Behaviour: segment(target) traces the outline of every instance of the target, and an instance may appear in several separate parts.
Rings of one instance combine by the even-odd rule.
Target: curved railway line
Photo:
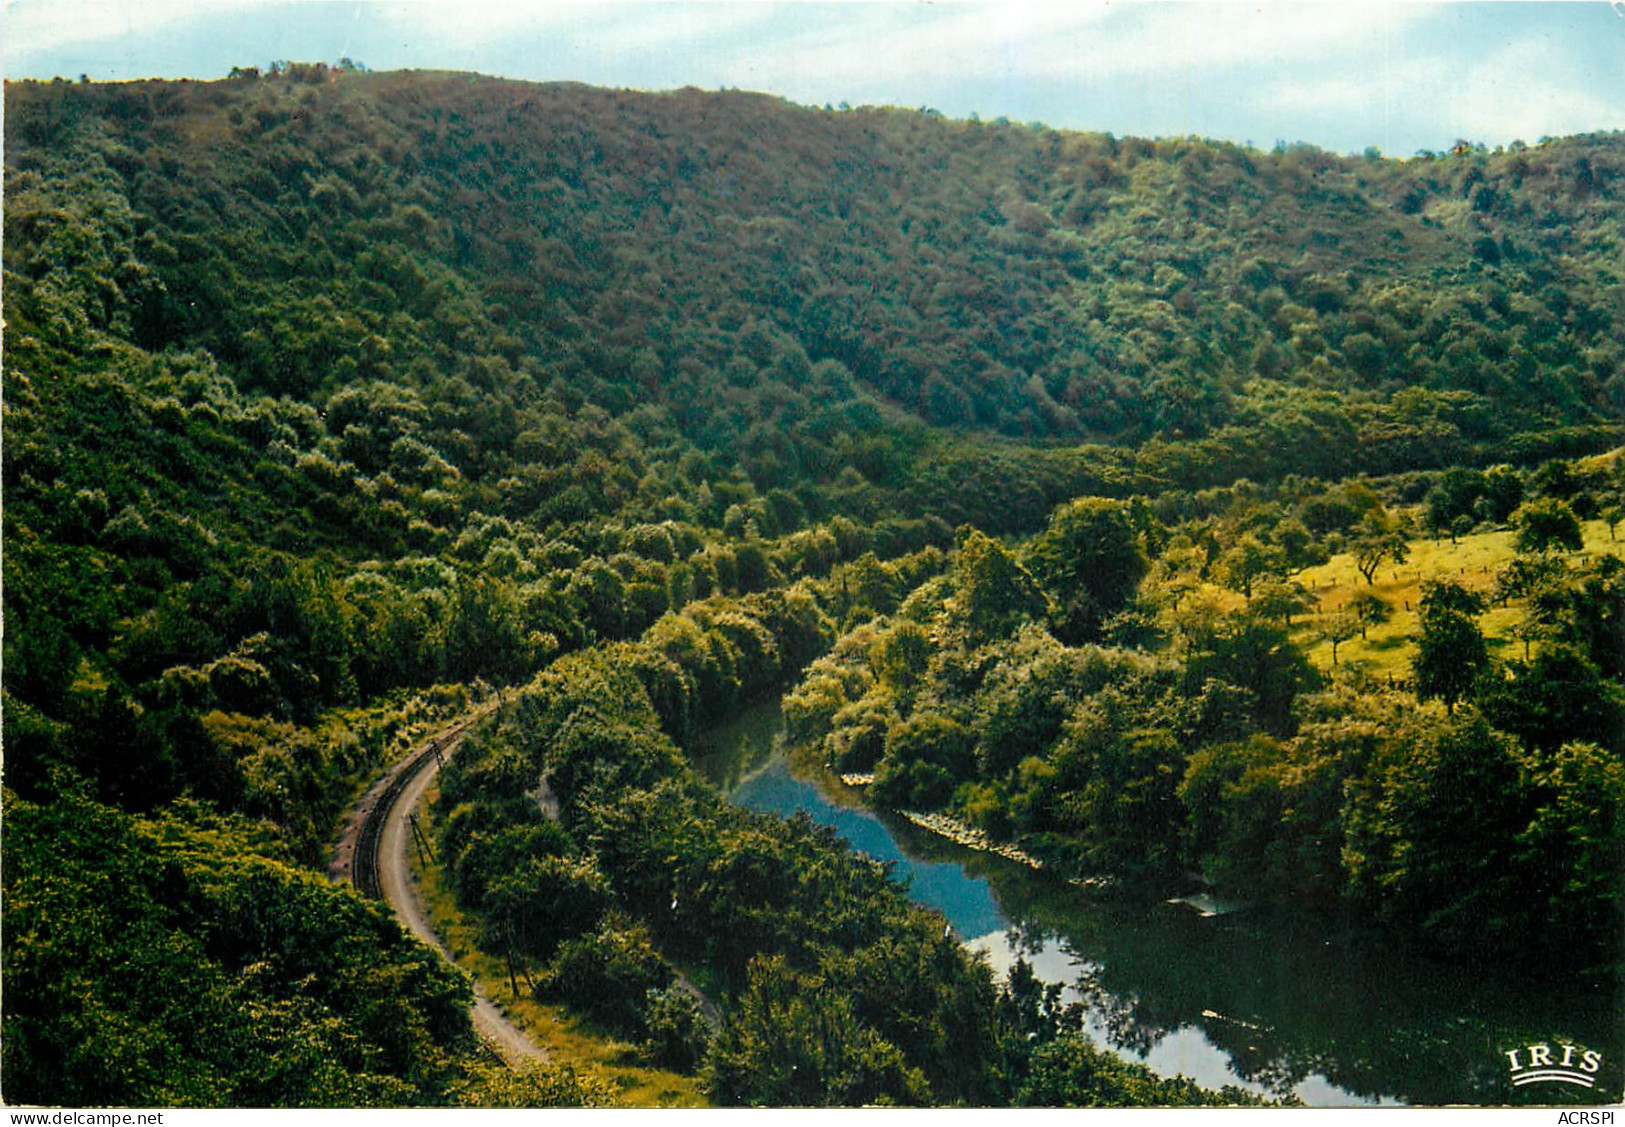
[[[337,879],[350,881],[363,895],[388,902],[404,928],[435,949],[447,962],[455,964],[448,949],[430,925],[409,880],[407,860],[408,820],[442,763],[474,724],[494,710],[499,701],[490,702],[442,730],[400,762],[366,793],[345,828],[330,873]],[[474,984],[473,1026],[489,1046],[510,1064],[547,1059],[547,1054],[521,1031]]]
[[[350,880],[359,891],[372,899],[386,899],[379,879],[379,851],[387,821],[403,791],[431,759],[438,760],[456,747],[469,728],[491,710],[487,708],[466,717],[429,739],[426,744],[393,769],[375,795],[369,791],[370,806],[364,804],[364,817],[355,836],[354,848],[350,860]]]

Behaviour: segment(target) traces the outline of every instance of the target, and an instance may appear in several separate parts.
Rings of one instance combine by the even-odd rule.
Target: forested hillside
[[[998,837],[1021,837],[1074,870],[1160,877],[1197,867],[1218,887],[1265,882],[1318,907],[1342,906],[1459,959],[1524,950],[1557,966],[1618,973],[1625,791],[1619,558],[1606,548],[1581,561],[1567,521],[1619,522],[1618,444],[1625,410],[1625,139],[1613,134],[1395,160],[1069,133],[896,109],[817,110],[743,93],[634,93],[436,73],[369,74],[301,64],[214,82],[6,85],[4,295],[5,1097],[175,1103],[606,1102],[603,1083],[556,1070],[517,1083],[476,1062],[455,976],[410,947],[379,908],[316,879],[344,808],[411,741],[498,685],[523,688],[446,771],[436,830],[461,905],[554,991],[669,1066],[702,1071],[719,1103],[1145,1103],[1224,1099],[1090,1054],[1065,1008],[993,976],[830,834],[727,811],[685,763],[696,733],[750,697],[799,685],[790,711],[843,770],[875,771],[878,804],[950,811]],[[1491,589],[1426,589],[1420,652],[1477,655],[1460,677],[1421,662],[1402,681],[1310,666],[1289,628],[1310,606],[1294,577],[1336,555],[1384,568],[1425,528],[1438,537],[1515,528],[1520,550]],[[1490,806],[1477,855],[1545,878],[1494,885],[1422,832],[1456,801],[1435,760]],[[693,971],[723,998],[722,1026],[710,1032],[672,982]],[[1476,622],[1491,602],[1528,625],[1518,653],[1484,641]],[[1352,604],[1316,628],[1345,639],[1386,612]],[[141,992],[120,986],[129,959],[152,961]],[[543,776],[560,804],[555,821],[530,797]],[[113,1071],[132,1041],[164,1045]]]

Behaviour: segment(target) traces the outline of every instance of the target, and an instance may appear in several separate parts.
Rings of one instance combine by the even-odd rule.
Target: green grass
[[[548,1054],[552,1062],[572,1065],[580,1072],[606,1077],[621,1089],[621,1101],[629,1107],[703,1107],[709,1105],[699,1078],[638,1063],[638,1046],[603,1033],[587,1019],[560,1005],[544,1003],[532,997],[522,977],[518,980],[518,994],[511,988],[505,960],[477,948],[477,925],[459,909],[440,864],[423,865],[415,850],[408,850],[411,874],[432,925],[459,965],[506,1016]],[[437,790],[431,785],[419,813],[426,819],[426,809]]]
[[[1319,669],[1332,670],[1332,645],[1319,635],[1324,617],[1345,605],[1360,592],[1371,591],[1390,605],[1390,620],[1369,628],[1366,640],[1357,636],[1338,645],[1338,667],[1378,677],[1408,678],[1415,649],[1412,639],[1419,629],[1417,607],[1423,582],[1450,578],[1488,597],[1494,585],[1496,570],[1515,556],[1513,530],[1500,529],[1461,536],[1453,545],[1448,538],[1411,540],[1409,558],[1401,565],[1384,564],[1370,586],[1358,572],[1351,555],[1343,553],[1295,578],[1320,601],[1317,613],[1294,620],[1293,637]],[[1525,617],[1521,601],[1502,607],[1494,604],[1479,620],[1492,652],[1521,657],[1523,645],[1512,633]],[[1607,554],[1625,555],[1625,542],[1612,542],[1605,521],[1583,521],[1584,548],[1568,558],[1575,560]]]

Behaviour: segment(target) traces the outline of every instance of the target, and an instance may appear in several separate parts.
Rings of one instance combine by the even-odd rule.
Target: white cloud
[[[1107,14],[1107,4],[966,4],[944,4],[922,14],[918,9],[892,5],[853,5],[825,29],[769,45],[765,51],[751,52],[756,65],[765,72],[830,82],[877,79],[900,84],[918,76],[984,78],[1009,68],[1017,55],[1024,69],[1042,43],[1054,37],[1074,35]]]
[[[1451,80],[1452,68],[1446,60],[1431,56],[1405,59],[1395,62],[1382,60],[1368,66],[1326,68],[1315,73],[1269,82],[1263,88],[1260,103],[1275,109],[1316,112],[1345,111],[1375,104],[1436,107]]]
[[[585,3],[551,3],[538,0],[489,0],[477,3],[448,3],[443,0],[394,0],[374,5],[374,13],[385,22],[419,38],[422,43],[461,48],[496,45],[517,35],[542,31],[573,35],[601,18],[606,5]]]
[[[1145,3],[1132,0],[944,0],[932,4],[911,0],[660,0],[80,0],[5,0],[6,39],[11,49],[34,52],[71,43],[114,37],[237,10],[305,4],[376,19],[415,36],[423,45],[453,48],[499,47],[535,34],[624,53],[687,51],[696,58],[732,61],[750,55],[760,71],[831,80],[884,75],[902,83],[915,74],[972,78],[994,76],[1016,66],[1029,78],[1099,79],[1117,75],[1295,63],[1356,54],[1440,11],[1434,3],[1360,4],[1271,0],[1264,3]],[[782,31],[787,18],[813,12],[826,21],[817,31]]]
[[[1431,122],[1436,145],[1445,145],[1457,137],[1492,144],[1625,126],[1625,107],[1596,94],[1588,85],[1591,79],[1551,43],[1530,39],[1510,43],[1463,68],[1459,60],[1420,55],[1362,68],[1337,67],[1319,75],[1302,75],[1269,83],[1260,101],[1275,110],[1350,115],[1381,106],[1385,113]]]
[[[915,76],[991,78],[1017,67],[1026,78],[1099,80],[1112,77],[1303,61],[1342,54],[1382,33],[1395,34],[1428,12],[1419,5],[1223,4],[973,3],[939,5],[924,19],[914,10],[893,5],[862,6],[824,33],[777,42],[758,58],[759,68],[770,73],[830,81],[883,76],[900,84]]]
[[[447,3],[442,0],[387,0],[376,5],[377,13],[387,22],[428,42],[463,48],[498,47],[519,37],[549,36],[581,46],[597,46],[624,53],[669,49],[712,39],[726,39],[772,19],[774,4],[729,2],[666,3],[643,0],[572,0],[486,0],[480,3]]]
[[[21,55],[44,52],[73,44],[107,40],[187,22],[205,14],[218,14],[273,5],[277,0],[210,0],[206,5],[198,0],[7,0],[3,10],[6,54]]]
[[[1500,144],[1516,139],[1534,141],[1541,137],[1625,126],[1625,106],[1604,99],[1587,88],[1588,76],[1574,67],[1545,41],[1533,40],[1511,44],[1474,66],[1452,90],[1451,118],[1460,123],[1461,136]]]

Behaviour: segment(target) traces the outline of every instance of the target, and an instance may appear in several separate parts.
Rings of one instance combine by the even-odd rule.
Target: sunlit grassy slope
[[[1320,600],[1317,614],[1295,619],[1293,635],[1319,669],[1332,669],[1332,645],[1320,636],[1324,617],[1344,606],[1360,592],[1369,589],[1390,605],[1389,621],[1371,626],[1364,641],[1358,635],[1338,645],[1338,665],[1382,677],[1408,678],[1418,624],[1417,605],[1424,581],[1451,578],[1489,598],[1497,569],[1514,557],[1514,531],[1506,528],[1459,537],[1454,544],[1448,538],[1412,540],[1406,563],[1381,567],[1369,588],[1348,553],[1338,555],[1322,566],[1308,569],[1296,579]],[[1522,644],[1511,632],[1523,619],[1523,604],[1516,600],[1505,607],[1494,605],[1479,620],[1493,653],[1521,656]],[[1576,560],[1602,554],[1625,555],[1625,542],[1613,541],[1603,520],[1584,522],[1585,548],[1569,558]]]

